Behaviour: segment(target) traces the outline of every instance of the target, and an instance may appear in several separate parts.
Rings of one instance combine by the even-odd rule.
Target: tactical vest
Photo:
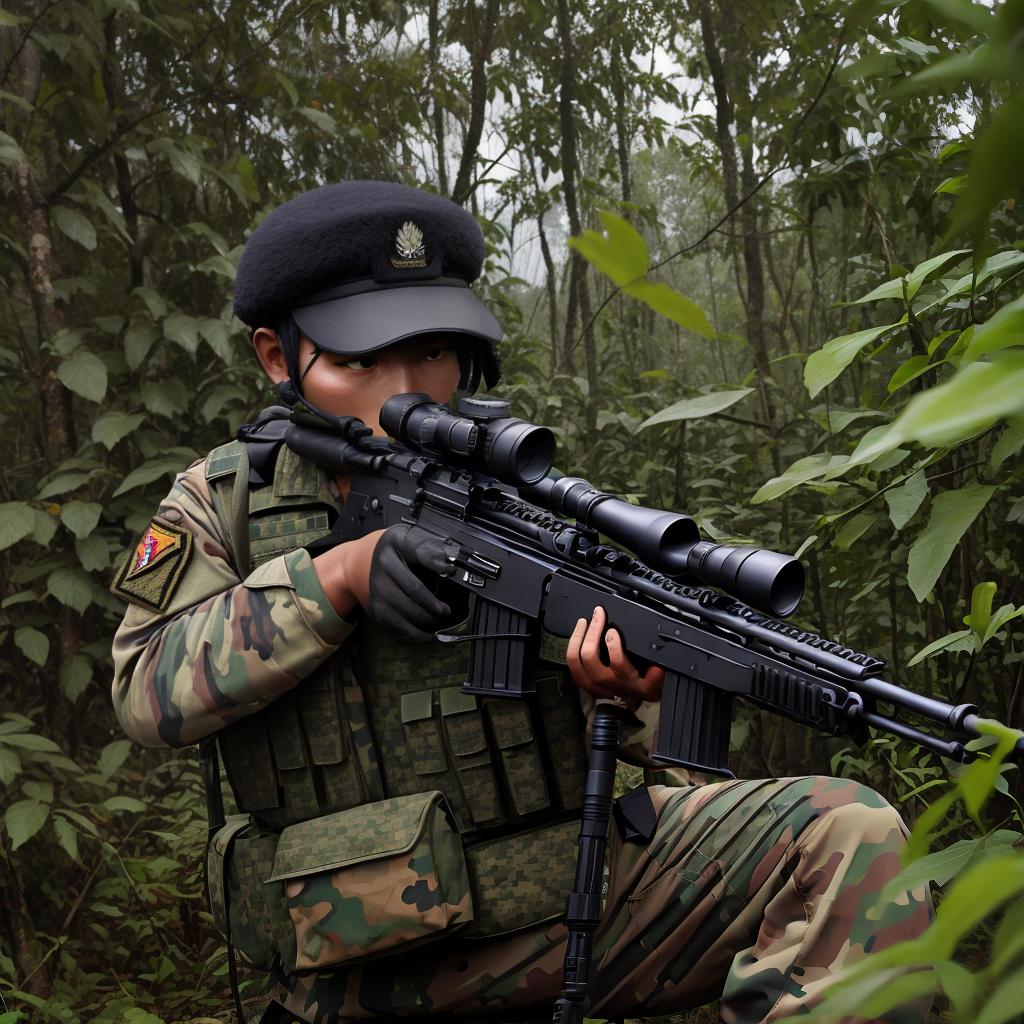
[[[464,851],[476,904],[475,922],[462,934],[486,936],[506,933],[561,915],[575,870],[575,846],[586,771],[583,721],[577,692],[562,663],[541,662],[536,697],[527,700],[479,699],[462,691],[470,644],[414,644],[381,630],[364,617],[344,645],[309,677],[261,711],[224,728],[218,735],[221,758],[237,805],[268,836],[290,826],[383,801],[440,791],[450,807]],[[225,536],[231,537],[242,521],[234,502],[248,498],[249,566],[237,566],[240,578],[270,558],[309,544],[328,533],[341,507],[325,475],[282,444],[271,484],[248,489],[237,477],[242,446],[234,441],[211,452],[205,471]]]

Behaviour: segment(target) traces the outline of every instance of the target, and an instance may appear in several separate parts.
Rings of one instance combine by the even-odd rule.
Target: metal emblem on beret
[[[405,221],[398,230],[395,239],[395,246],[396,256],[392,256],[390,261],[393,267],[400,269],[405,268],[422,268],[427,266],[425,240],[421,230],[413,221]]]

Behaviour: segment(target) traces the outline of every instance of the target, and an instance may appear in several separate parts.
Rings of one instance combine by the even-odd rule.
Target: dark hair
[[[473,394],[478,390],[482,377],[489,386],[494,386],[500,377],[500,364],[496,352],[485,342],[466,339],[462,341],[456,341],[453,346],[459,362],[460,372],[458,390],[468,394]],[[298,363],[300,341],[303,334],[289,311],[276,319],[274,329],[284,354],[291,384],[301,392],[301,376]],[[434,336],[451,344],[452,335],[446,331],[416,336],[418,340]]]

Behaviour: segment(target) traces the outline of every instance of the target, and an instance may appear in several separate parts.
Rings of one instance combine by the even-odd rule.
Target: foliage
[[[225,958],[210,933],[198,875],[203,813],[192,756],[129,748],[109,710],[110,636],[124,609],[106,590],[114,565],[133,544],[177,471],[229,435],[267,399],[227,298],[244,237],[268,210],[301,189],[336,178],[388,178],[425,184],[464,203],[484,220],[489,250],[480,291],[506,326],[504,393],[522,416],[554,426],[562,466],[630,499],[692,513],[708,537],[801,552],[810,576],[802,621],[888,659],[890,678],[1019,722],[1021,646],[1024,251],[1020,240],[1021,3],[769,1],[748,17],[732,2],[564,4],[571,31],[560,33],[552,5],[490,2],[161,4],[116,0],[21,0],[0,13],[0,264],[6,329],[0,337],[0,423],[7,446],[0,472],[0,667],[8,694],[0,727],[0,782],[5,787],[0,978],[7,1017],[144,1023],[226,1013]],[[973,877],[972,858],[1005,856],[1011,829],[976,836],[979,802],[939,797],[952,766],[906,743],[876,736],[859,751],[742,712],[734,730],[736,771],[748,775],[834,770],[864,779],[914,819],[942,806],[947,849],[915,862],[937,880]],[[995,931],[991,963],[969,983],[1013,977],[1019,902]],[[1021,781],[1014,773],[993,778],[995,818],[1012,824]],[[955,1010],[981,1005],[955,968],[943,969]],[[985,928],[957,952],[982,958]]]

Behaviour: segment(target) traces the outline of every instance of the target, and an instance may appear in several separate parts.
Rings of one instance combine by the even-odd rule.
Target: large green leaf
[[[1013,346],[1024,346],[1024,295],[1001,309],[988,321],[976,327],[972,337],[962,357],[962,364],[971,363],[986,354]]]
[[[974,632],[970,629],[964,629],[946,635],[928,644],[910,659],[906,666],[912,667],[929,657],[942,652],[961,652],[975,649]]]
[[[59,677],[61,689],[64,695],[74,704],[88,686],[92,678],[92,664],[88,658],[83,655],[77,654],[63,661],[60,667]]]
[[[95,249],[97,242],[96,230],[91,221],[78,211],[64,206],[58,205],[53,208],[54,219],[62,232],[87,250]]]
[[[16,801],[5,811],[4,822],[11,841],[11,849],[16,850],[43,828],[50,814],[50,806],[34,799]]]
[[[35,512],[27,502],[2,502],[0,506],[0,550],[7,548],[27,536],[32,532],[35,520]]]
[[[118,442],[138,428],[145,421],[145,416],[140,413],[109,412],[97,419],[92,426],[92,440],[97,443],[102,444],[109,450],[113,448]]]
[[[942,492],[934,498],[928,523],[915,540],[909,552],[908,567],[908,583],[919,601],[923,601],[934,586],[960,540],[985,506],[997,488],[991,485],[975,484],[956,490]]]
[[[885,494],[885,499],[889,509],[890,518],[895,529],[900,531],[913,516],[924,500],[928,493],[928,483],[923,469],[910,476],[901,486],[887,490]]]
[[[997,470],[1009,458],[1018,452],[1024,445],[1024,415],[1010,418],[1004,431],[993,448],[990,459],[990,464],[993,470]]]
[[[753,388],[743,388],[734,390],[714,392],[679,401],[655,414],[640,424],[640,429],[661,423],[702,418],[721,412],[735,404],[753,392]]]
[[[927,855],[912,862],[887,883],[878,897],[878,906],[893,903],[903,892],[929,882],[944,886],[971,864],[979,863],[990,857],[1006,853],[1021,836],[1010,829],[1001,829],[980,838],[962,840],[946,848]]]
[[[848,456],[819,453],[799,459],[781,475],[767,481],[751,498],[752,503],[757,504],[771,501],[802,484],[822,477],[832,470],[838,469],[846,464]]]
[[[57,370],[57,376],[66,387],[85,398],[97,403],[103,400],[107,387],[107,369],[102,360],[91,352],[80,348],[75,350],[61,362]]]
[[[148,461],[130,473],[113,493],[114,497],[154,481],[169,474],[178,472],[183,468],[180,461],[159,457]]]
[[[570,246],[578,250],[596,269],[605,274],[623,291],[683,327],[705,336],[711,336],[715,333],[701,307],[666,284],[648,280],[649,259],[647,245],[642,235],[626,220],[608,211],[600,211],[599,215],[605,228],[605,234],[588,230],[570,240]]]
[[[811,397],[815,397],[819,393],[845,370],[862,349],[885,334],[902,326],[901,322],[879,326],[835,338],[826,343],[822,348],[808,357],[804,370],[804,382]]]
[[[60,516],[62,521],[75,536],[81,538],[88,536],[96,528],[103,507],[97,503],[73,500],[64,504],[61,508]]]
[[[80,613],[84,612],[92,600],[92,588],[87,575],[81,569],[70,567],[63,567],[55,570],[50,574],[47,580],[47,590],[62,604],[71,608]]]
[[[105,776],[110,776],[119,769],[131,752],[134,743],[128,739],[117,739],[106,745],[101,752],[99,760],[99,770]]]
[[[333,136],[337,133],[337,125],[335,119],[327,112],[310,107],[297,107],[299,113],[308,121],[326,134]]]
[[[15,644],[29,660],[40,666],[44,665],[48,656],[50,644],[48,637],[39,630],[29,626],[21,626],[15,632]]]
[[[154,324],[148,321],[136,321],[126,331],[124,341],[125,356],[129,370],[134,371],[142,364],[154,342],[159,336],[160,332]]]
[[[194,317],[179,313],[173,313],[165,318],[162,325],[165,336],[178,344],[192,355],[196,352],[199,344],[199,320]]]
[[[1024,352],[1008,351],[992,355],[992,362],[981,361],[962,368],[949,380],[914,397],[895,421],[882,431],[866,436],[850,458],[851,466],[867,463],[907,441],[915,441],[929,447],[941,447],[955,444],[1002,420],[1024,414]]]

